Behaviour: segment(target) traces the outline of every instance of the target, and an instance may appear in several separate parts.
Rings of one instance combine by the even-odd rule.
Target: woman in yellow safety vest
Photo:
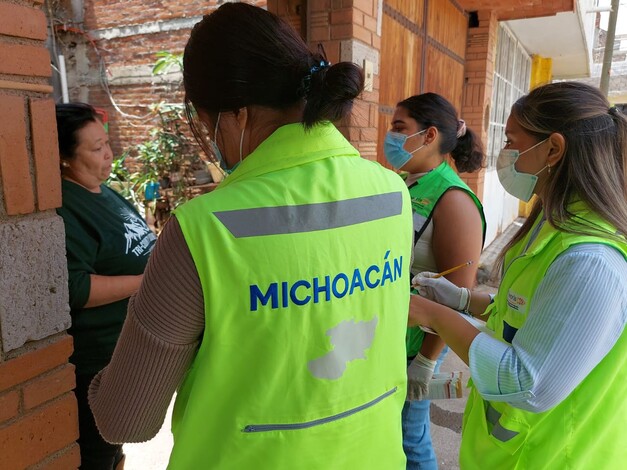
[[[405,336],[409,298],[411,246],[411,207],[407,188],[397,174],[361,157],[332,123],[346,117],[363,87],[363,71],[350,62],[329,63],[322,50],[313,54],[295,30],[274,14],[242,2],[228,2],[194,26],[184,54],[184,84],[190,118],[200,142],[228,174],[216,189],[179,207],[159,237],[138,294],[131,300],[127,320],[111,363],[92,381],[90,403],[103,438],[115,442],[148,440],[159,430],[174,390],[178,390],[172,420],[174,442],[169,469],[378,469],[404,470],[400,415],[406,392]]]
[[[627,315],[627,119],[596,89],[582,83],[564,82],[539,87],[514,103],[505,130],[506,140],[497,162],[498,177],[507,192],[526,202],[534,193],[539,197],[529,218],[505,249],[502,258],[503,277],[496,297],[460,288],[442,278],[434,278],[431,273],[421,273],[412,280],[424,297],[412,296],[409,323],[431,328],[471,367],[471,390],[464,415],[460,461],[462,469],[581,469],[622,467],[627,456],[624,434],[627,424],[627,379],[627,340],[625,329]],[[453,308],[460,310],[488,321],[480,332]]]

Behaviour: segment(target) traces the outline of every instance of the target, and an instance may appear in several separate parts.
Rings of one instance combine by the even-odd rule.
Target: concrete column
[[[61,204],[60,173],[54,107],[48,82],[51,72],[49,54],[45,48],[46,32],[46,18],[41,9],[42,1],[19,2],[0,0],[0,75],[6,78],[0,80],[0,216],[0,450],[0,469],[31,468],[77,468],[80,458],[76,440],[78,436],[76,401],[71,390],[75,387],[74,368],[67,362],[72,350],[72,339],[65,332],[70,322],[63,222],[53,210]]]

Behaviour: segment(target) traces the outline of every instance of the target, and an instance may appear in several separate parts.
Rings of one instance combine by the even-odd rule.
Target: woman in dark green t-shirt
[[[63,204],[57,211],[64,221],[65,227],[72,326],[69,330],[74,339],[74,353],[69,360],[76,366],[77,381],[76,394],[78,403],[81,459],[81,469],[106,469],[121,468],[123,459],[122,446],[109,444],[102,439],[96,427],[87,399],[88,386],[94,375],[107,365],[111,357],[125,318],[129,298],[139,287],[146,264],[156,238],[139,214],[124,198],[103,184],[110,173],[113,156],[106,131],[94,108],[83,103],[59,104],[56,109],[61,164]]]

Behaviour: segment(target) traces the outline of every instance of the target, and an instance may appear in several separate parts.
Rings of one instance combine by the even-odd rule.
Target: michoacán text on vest
[[[334,298],[340,299],[347,295],[352,295],[358,292],[363,292],[367,289],[374,289],[383,287],[387,284],[396,282],[402,275],[403,256],[389,260],[390,250],[385,253],[383,264],[373,264],[365,268],[356,268],[349,273],[341,272],[334,275],[316,276],[310,279],[302,279],[294,282],[282,281],[271,282],[264,290],[257,284],[249,285],[250,301],[250,311],[257,311],[261,307],[269,306],[271,309],[286,308],[292,304],[298,306],[303,306],[309,303],[329,302]]]

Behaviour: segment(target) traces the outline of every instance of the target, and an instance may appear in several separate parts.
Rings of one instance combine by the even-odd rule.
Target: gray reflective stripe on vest
[[[498,421],[501,415],[501,413],[500,413],[488,403],[487,405],[486,416],[487,421],[494,426],[498,424]]]
[[[503,442],[506,442],[519,434],[518,432],[512,431],[505,428],[498,422],[502,414],[500,413],[488,403],[486,413],[486,419],[493,427],[491,434],[497,439]]]
[[[299,430],[321,425],[340,420],[346,418],[369,408],[377,404],[386,398],[396,393],[398,387],[395,387],[369,402],[346,411],[330,416],[311,421],[287,424],[268,424],[246,425],[241,431],[247,433],[277,431],[286,431]]]
[[[331,202],[289,206],[266,207],[215,212],[214,214],[235,238],[309,232],[343,227],[399,215],[402,211],[402,192],[397,192]]]

